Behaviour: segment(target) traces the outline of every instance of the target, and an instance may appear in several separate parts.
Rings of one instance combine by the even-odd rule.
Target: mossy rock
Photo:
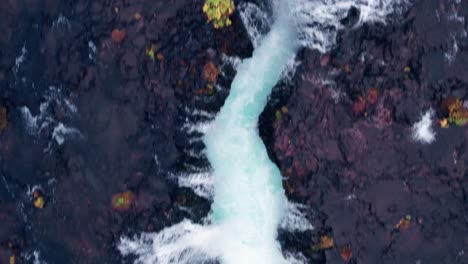
[[[203,8],[203,12],[208,16],[208,21],[213,22],[213,25],[216,29],[232,25],[232,22],[229,17],[235,10],[235,6],[233,0],[206,0]]]

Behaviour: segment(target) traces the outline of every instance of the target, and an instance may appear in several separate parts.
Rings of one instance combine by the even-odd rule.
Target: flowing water
[[[287,202],[282,185],[282,177],[278,168],[270,161],[263,143],[258,134],[258,118],[266,104],[268,95],[279,80],[301,46],[316,49],[321,52],[326,52],[334,45],[336,34],[341,27],[340,20],[347,16],[348,11],[353,5],[361,11],[358,25],[370,21],[381,21],[397,7],[402,6],[399,0],[357,0],[353,1],[339,0],[278,0],[273,3],[273,25],[264,25],[270,20],[260,9],[249,4],[241,7],[241,16],[256,47],[252,57],[243,61],[237,69],[237,74],[232,84],[229,97],[212,123],[191,126],[192,130],[200,131],[205,134],[203,141],[206,146],[206,155],[212,167],[212,171],[189,175],[180,176],[179,184],[185,187],[192,187],[197,194],[212,200],[212,209],[204,224],[197,224],[187,220],[167,228],[158,233],[146,233],[134,238],[122,237],[118,248],[123,255],[136,255],[135,263],[151,264],[156,263],[208,263],[217,261],[226,264],[263,263],[267,264],[284,263],[301,263],[307,261],[298,253],[283,252],[277,240],[277,229],[282,228],[287,230],[303,231],[312,228],[301,212],[301,206]],[[270,31],[262,37],[262,33],[266,28]]]
[[[279,80],[290,59],[294,57],[297,46],[295,28],[288,11],[284,10],[277,17],[269,33],[255,50],[252,58],[243,61],[232,84],[230,94],[210,130],[206,133],[204,142],[207,148],[208,158],[213,168],[214,176],[214,201],[212,205],[212,212],[213,224],[223,226],[225,240],[221,241],[220,248],[228,250],[221,255],[222,263],[281,263],[283,257],[279,246],[276,240],[277,228],[283,218],[287,202],[282,186],[282,178],[279,170],[269,159],[264,145],[258,134],[257,124],[258,118],[266,104],[267,98],[272,89]],[[282,9],[287,8],[284,3]]]

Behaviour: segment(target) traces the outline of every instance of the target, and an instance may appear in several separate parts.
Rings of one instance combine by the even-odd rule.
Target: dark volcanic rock
[[[417,1],[402,19],[396,19],[387,25],[365,25],[357,29],[346,29],[339,35],[337,47],[325,56],[313,51],[306,51],[301,54],[302,63],[291,85],[289,102],[274,96],[271,101],[278,110],[284,104],[289,111],[279,119],[274,117],[275,111],[266,111],[263,124],[274,128],[274,137],[264,136],[272,157],[276,159],[283,174],[288,177],[284,184],[290,198],[309,205],[311,221],[316,227],[314,234],[332,233],[337,250],[326,251],[326,263],[343,263],[339,254],[342,247],[350,245],[355,263],[466,263],[466,234],[468,230],[466,187],[468,176],[465,168],[468,133],[466,126],[444,129],[434,122],[436,141],[427,145],[416,142],[411,136],[411,126],[420,119],[422,113],[430,108],[439,112],[440,101],[451,95],[466,101],[468,82],[464,73],[466,50],[458,47],[466,45],[465,27],[462,16],[468,12],[467,4],[454,1]],[[403,229],[396,226],[407,215],[411,216],[409,228]],[[364,111],[353,112],[353,105],[364,97]],[[373,89],[378,91],[376,100],[369,101],[369,94]],[[319,237],[311,235],[308,244],[314,244]],[[353,16],[352,11],[343,24],[350,24]],[[304,247],[297,243],[299,249]]]
[[[15,254],[17,263],[29,263],[33,258],[33,252],[37,250],[47,263],[117,263],[122,261],[115,247],[121,235],[129,235],[145,231],[156,231],[187,218],[199,221],[210,209],[210,203],[205,199],[199,198],[190,190],[176,187],[169,174],[183,170],[191,161],[183,151],[190,143],[188,136],[181,131],[185,111],[196,107],[212,110],[219,109],[228,93],[229,84],[233,75],[232,66],[223,64],[222,53],[235,57],[249,56],[253,49],[238,14],[233,15],[233,24],[229,29],[215,30],[206,20],[202,11],[203,1],[176,0],[172,1],[59,1],[55,0],[39,1],[20,0],[0,2],[0,26],[2,33],[0,40],[0,191],[0,263],[7,263],[10,256]],[[111,199],[114,194],[128,190],[135,194],[135,200],[131,208],[123,213],[111,209]],[[216,82],[221,88],[208,93],[206,89],[215,84],[204,77],[203,67],[211,61],[224,74],[217,76]],[[38,189],[44,194],[45,208],[34,208],[32,201],[32,191]],[[113,41],[112,32],[118,28],[124,37]],[[207,161],[195,161],[201,166],[208,166]],[[149,49],[154,49],[154,60],[148,54]]]

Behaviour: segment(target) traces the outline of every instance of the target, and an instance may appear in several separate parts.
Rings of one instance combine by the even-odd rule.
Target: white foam
[[[34,193],[35,192],[39,190],[40,191],[44,190],[43,189],[41,185],[35,185],[31,188],[28,184],[27,189],[28,187],[27,194],[28,196],[32,196]]]
[[[211,242],[221,237],[219,228],[211,227],[193,223],[188,220],[185,220],[180,223],[167,228],[158,233],[144,233],[138,237],[131,239],[124,237],[121,238],[118,248],[123,255],[128,255],[130,254],[138,256],[134,264],[150,264],[161,263],[174,264],[176,263],[181,264],[202,263],[205,261],[216,258],[219,253],[220,249],[216,248],[216,244]]]
[[[34,116],[31,112],[29,108],[25,106],[21,107],[20,106],[20,111],[24,120],[26,129],[29,134],[33,135],[37,135],[40,131],[48,126],[53,120],[49,115],[47,111],[47,109],[49,106],[49,102],[43,102],[40,106],[40,112],[36,115]]]
[[[444,53],[444,57],[446,61],[446,62],[450,64],[454,62],[458,53],[459,49],[457,41],[455,37],[452,37],[452,44],[450,48]]]
[[[187,122],[188,123],[184,123],[184,124],[182,127],[183,130],[190,134],[196,132],[200,133],[205,134],[207,130],[208,130],[210,126],[210,122],[199,122],[195,123]]]
[[[427,111],[422,115],[420,120],[413,125],[412,130],[412,135],[413,139],[417,141],[425,144],[429,144],[435,141],[435,135],[436,135],[432,127],[433,121],[433,120],[435,113],[433,109],[430,109]]]
[[[15,75],[15,77],[24,61],[25,61],[26,57],[27,51],[25,44],[26,43],[24,43],[21,50],[21,54],[20,55],[16,57],[15,62],[15,66],[13,67],[13,71]]]
[[[269,30],[272,23],[272,18],[268,14],[253,3],[248,2],[242,4],[238,7],[239,13],[242,21],[247,30],[253,46],[255,48],[259,46],[262,38]]]
[[[352,193],[348,195],[343,199],[347,201],[355,200],[357,198],[355,194],[353,193]]]
[[[135,264],[153,264],[157,263],[172,264],[182,264],[203,263],[211,260],[219,260],[223,254],[230,254],[231,257],[239,260],[235,264],[243,263],[248,264],[267,263],[265,264],[275,263],[278,259],[270,259],[266,255],[264,259],[258,259],[252,251],[257,249],[245,249],[243,242],[236,238],[239,231],[228,223],[222,226],[216,225],[212,225],[212,219],[204,219],[202,224],[197,224],[186,219],[181,222],[172,226],[166,228],[157,233],[142,233],[141,235],[130,238],[126,237],[121,237],[118,248],[123,256],[132,255],[136,256]],[[303,264],[308,263],[303,254],[299,253],[285,252],[285,263],[294,264]],[[225,240],[230,240],[231,243],[227,249]],[[225,253],[226,250],[230,250],[231,252]]]
[[[67,116],[72,117],[78,114],[78,110],[77,106],[73,104],[70,100],[64,97],[61,89],[57,87],[53,86],[50,86],[48,90],[45,94],[44,96],[45,98],[48,103],[54,102],[58,105],[63,106],[65,111],[67,115]]]
[[[291,252],[287,252],[286,251],[285,256],[287,260],[287,263],[292,264],[302,264],[309,263],[307,259],[302,253],[298,252],[293,253]]]
[[[77,114],[78,113],[78,109],[70,100],[66,99],[64,99],[65,105],[69,111],[73,114]]]
[[[200,136],[196,137],[192,137],[189,139],[189,143],[192,144],[199,143],[203,141],[203,136]]]
[[[201,117],[205,118],[210,119],[210,120],[215,118],[216,114],[215,113],[211,113],[207,111],[198,109],[191,109],[187,107],[185,107],[185,112],[190,115],[193,116]]]
[[[204,263],[210,261],[223,259],[223,263],[230,264],[237,264],[278,263],[278,260],[265,248],[251,247],[238,236],[241,231],[236,224],[226,223],[222,225],[207,225],[195,224],[188,220],[185,220],[180,223],[167,228],[158,233],[144,233],[131,239],[130,238],[122,237],[118,246],[119,251],[124,255],[136,255],[135,264],[147,264],[162,263],[181,264]],[[288,253],[285,257],[284,263],[305,263],[304,258],[301,254],[294,254]],[[227,261],[224,259],[236,260],[237,261]]]
[[[238,66],[241,65],[242,61],[240,57],[234,56],[228,56],[224,54],[222,54],[222,62],[223,62],[221,66],[222,69],[221,74],[225,76],[224,69],[226,66],[230,66],[233,67],[234,70],[237,70]]]
[[[65,112],[68,117],[75,117],[78,113],[78,108],[68,99],[63,97],[61,90],[57,87],[51,86],[47,91],[44,96],[44,101],[40,103],[39,112],[37,115],[33,115],[30,110],[27,106],[23,106],[19,109],[25,123],[25,127],[27,131],[30,135],[38,135],[43,129],[55,124],[59,125],[55,119],[51,116],[53,103],[58,105],[64,107]]]
[[[47,262],[42,259],[41,260],[40,252],[39,250],[35,250],[31,253],[26,253],[24,256],[24,258],[28,261],[33,261],[29,263],[36,264],[47,264]]]
[[[184,149],[183,152],[189,156],[193,158],[195,158],[199,159],[206,158],[206,152],[204,151],[196,151],[192,149]]]
[[[184,162],[183,167],[185,168],[184,173],[173,174],[169,177],[178,182],[178,186],[192,189],[196,195],[211,200],[213,196],[213,178],[209,168],[205,168]],[[196,117],[211,120],[215,119],[215,114],[199,109],[191,109],[185,106],[184,111],[187,116],[185,122],[181,128],[188,136],[190,144],[197,143],[201,143],[204,135],[211,125],[211,121],[205,121],[191,122],[188,117]],[[185,153],[194,158],[206,158],[203,151],[199,152],[193,149],[184,149],[184,153]]]
[[[97,48],[94,42],[90,40],[89,42],[88,40],[88,44],[89,52],[88,57],[91,61],[95,61],[97,52]]]
[[[78,129],[65,126],[63,123],[59,123],[54,129],[52,135],[52,139],[56,141],[59,146],[62,145],[67,137],[82,137],[81,133]]]
[[[288,202],[285,216],[280,224],[280,228],[289,231],[297,231],[301,232],[314,229],[313,227],[305,215],[304,210],[306,210],[306,206],[300,204]]]
[[[294,57],[291,57],[287,64],[287,65],[284,71],[283,71],[281,79],[289,81],[292,80],[295,75],[297,67],[302,64],[302,62],[297,60],[296,59],[295,55]]]
[[[185,171],[187,171],[197,173],[201,173],[208,172],[209,170],[209,168],[203,167],[186,162],[184,162],[183,165]]]
[[[352,7],[357,7],[360,11],[360,15],[356,26],[359,26],[366,22],[376,22],[385,23],[385,18],[390,14],[403,9],[409,2],[405,0],[316,0],[312,1],[308,0],[290,0],[292,4],[293,8],[292,12],[298,16],[302,45],[319,51],[325,53],[332,48],[335,44],[338,31],[343,28],[341,20],[345,18]]]
[[[328,80],[324,80],[323,82],[322,80],[322,84],[327,86],[332,98],[333,99],[335,104],[338,104],[343,96],[344,96],[343,92],[337,87],[336,88],[336,83],[333,81]]]
[[[64,27],[69,30],[71,29],[71,25],[69,19],[62,14],[60,14],[57,18],[57,19],[53,21],[52,26],[52,28]]]
[[[209,172],[201,172],[199,173],[193,173],[179,174],[176,176],[178,183],[179,187],[184,187],[192,189],[198,196],[211,200],[212,200],[214,193],[214,180],[212,174]]]

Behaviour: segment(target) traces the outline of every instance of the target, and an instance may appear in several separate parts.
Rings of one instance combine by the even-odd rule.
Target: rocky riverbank
[[[120,236],[158,230],[187,218],[198,221],[208,213],[211,204],[188,189],[178,187],[172,175],[208,166],[206,159],[194,157],[188,150],[202,150],[203,143],[191,139],[201,136],[182,129],[187,122],[204,121],[187,113],[195,109],[216,112],[222,105],[235,72],[232,62],[251,55],[253,47],[237,12],[232,18],[233,26],[222,30],[214,30],[202,13],[203,0],[137,1],[115,0],[108,1],[10,0],[0,2],[0,132],[0,236],[0,263],[31,263],[35,260],[51,263],[119,263],[123,261],[115,246]],[[272,157],[287,178],[284,185],[290,199],[307,205],[307,216],[315,227],[315,231],[299,234],[280,234],[283,247],[299,249],[314,263],[343,263],[343,257],[353,263],[467,263],[467,200],[468,176],[466,172],[468,126],[441,127],[436,121],[447,116],[440,102],[451,96],[463,101],[468,99],[466,67],[466,21],[468,5],[465,1],[419,0],[406,13],[394,16],[387,25],[377,24],[353,28],[359,11],[353,9],[343,22],[347,27],[340,35],[336,46],[328,55],[303,49],[297,58],[301,61],[292,79],[277,86],[258,127]],[[412,128],[430,108],[434,110],[433,125],[436,140],[429,144],[418,142],[412,136]],[[316,246],[324,241],[328,237],[326,251]]]
[[[353,28],[353,11],[345,22],[348,28],[340,34],[336,47],[328,54],[323,55],[313,51],[304,51],[301,56],[302,63],[290,85],[279,89],[268,112],[264,114],[266,131],[274,131],[272,135],[265,134],[270,144],[270,153],[276,160],[287,179],[284,184],[290,198],[307,205],[309,218],[316,228],[312,235],[312,242],[300,234],[288,240],[322,263],[343,263],[343,258],[355,263],[464,263],[468,261],[466,253],[468,242],[465,235],[468,231],[467,205],[468,177],[466,166],[468,159],[468,131],[466,126],[451,125],[445,129],[437,122],[444,119],[442,101],[450,97],[468,100],[468,87],[465,63],[468,55],[465,18],[468,13],[468,3],[453,1],[417,1],[403,16],[396,16],[387,24],[365,25],[357,29]],[[435,132],[435,141],[428,143],[415,140],[413,127],[431,108],[435,113],[430,124]],[[333,238],[334,246],[323,253],[312,249],[314,244],[320,244],[320,237]],[[283,93],[292,94],[285,103]]]

